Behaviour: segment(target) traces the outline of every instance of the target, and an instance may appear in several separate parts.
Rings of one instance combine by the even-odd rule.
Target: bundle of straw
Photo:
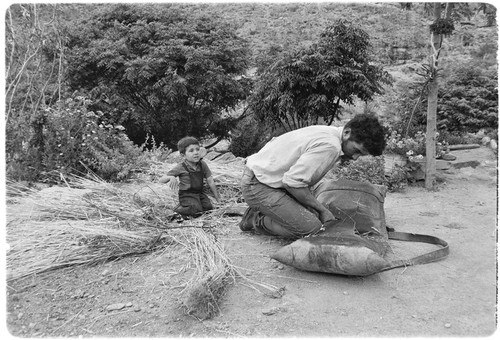
[[[54,221],[50,224],[37,221],[29,221],[19,224],[10,224],[8,228],[7,241],[10,247],[7,256],[7,280],[11,281],[51,270],[78,265],[90,265],[128,256],[150,252],[164,244],[165,239],[159,234],[149,229],[143,229],[132,232],[120,229],[115,220],[105,219],[98,221]]]
[[[205,320],[214,317],[220,313],[220,304],[230,285],[235,283],[237,278],[241,278],[251,284],[251,287],[257,290],[256,286],[266,289],[269,296],[281,296],[283,292],[280,288],[259,282],[250,279],[240,271],[240,268],[234,265],[228,256],[222,244],[218,241],[216,236],[211,232],[200,229],[181,230],[182,238],[175,241],[184,246],[188,251],[191,259],[190,263],[195,266],[193,275],[188,281],[180,294],[179,300],[186,313],[195,317],[200,320]]]
[[[158,198],[156,206],[149,200],[105,182],[96,177],[91,178],[71,177],[66,180],[68,188],[54,187],[45,189],[37,193],[29,193],[26,197],[39,207],[41,215],[34,214],[22,222],[12,219],[7,227],[7,237],[10,249],[7,255],[8,279],[12,280],[54,269],[73,265],[92,264],[135,254],[147,253],[164,244],[164,231],[167,227],[168,218],[172,211],[167,208],[162,200]]]
[[[220,312],[219,305],[221,300],[227,291],[228,286],[235,282],[235,278],[236,274],[231,262],[223,248],[213,234],[208,233],[201,229],[192,229],[181,232],[182,240],[176,240],[186,247],[190,255],[190,263],[194,265],[194,273],[180,293],[180,302],[184,307],[186,313],[202,320],[208,319],[216,315]]]

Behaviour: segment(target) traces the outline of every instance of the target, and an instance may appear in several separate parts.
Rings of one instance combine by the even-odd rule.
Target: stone
[[[109,311],[120,310],[124,308],[125,308],[126,305],[123,303],[115,303],[117,304],[112,304],[107,306],[106,309],[107,310]]]
[[[225,153],[219,157],[215,159],[215,161],[220,162],[225,162],[233,160],[236,158],[233,153],[228,152],[226,153]]]
[[[453,168],[458,169],[469,167],[475,168],[480,165],[480,162],[476,160],[471,160],[473,161],[459,162],[453,164]]]
[[[497,150],[498,149],[498,145],[496,141],[497,140],[492,139],[490,142],[490,148],[494,150]]]
[[[445,160],[436,160],[436,170],[445,170],[450,169],[451,165],[451,163],[449,161]]]
[[[448,161],[453,161],[457,159],[458,158],[454,155],[448,153],[443,155],[442,154],[441,159]]]
[[[219,152],[211,151],[207,153],[204,157],[205,160],[207,160],[211,161],[220,156],[220,153]]]
[[[482,138],[481,143],[483,146],[487,146],[490,143],[491,139],[490,137],[486,136]]]

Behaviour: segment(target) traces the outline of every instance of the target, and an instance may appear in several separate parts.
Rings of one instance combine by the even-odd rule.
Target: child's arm
[[[217,202],[217,203],[221,203],[221,201],[217,188],[215,184],[215,182],[212,176],[211,176],[207,178],[207,183],[211,190]]]
[[[163,183],[167,183],[171,181],[174,177],[175,176],[170,176],[166,175],[158,179],[158,182]]]
[[[171,190],[176,191],[177,191],[179,186],[179,182],[176,176],[171,176],[167,175],[162,177],[158,180],[160,183],[170,183],[169,186]]]

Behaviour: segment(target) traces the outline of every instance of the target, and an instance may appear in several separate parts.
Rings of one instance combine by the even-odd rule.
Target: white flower
[[[407,156],[410,156],[414,154],[413,150],[408,150],[410,151],[407,151],[406,155],[407,153]]]

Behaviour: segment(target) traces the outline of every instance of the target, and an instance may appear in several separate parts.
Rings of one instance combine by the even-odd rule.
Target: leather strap
[[[432,244],[442,246],[439,249],[408,259],[395,260],[390,262],[390,265],[382,270],[383,271],[389,270],[395,268],[427,263],[434,262],[441,259],[446,257],[449,253],[449,247],[447,242],[439,238],[430,235],[418,234],[402,232],[391,231],[387,233],[390,240],[395,240],[413,242],[418,242]]]

